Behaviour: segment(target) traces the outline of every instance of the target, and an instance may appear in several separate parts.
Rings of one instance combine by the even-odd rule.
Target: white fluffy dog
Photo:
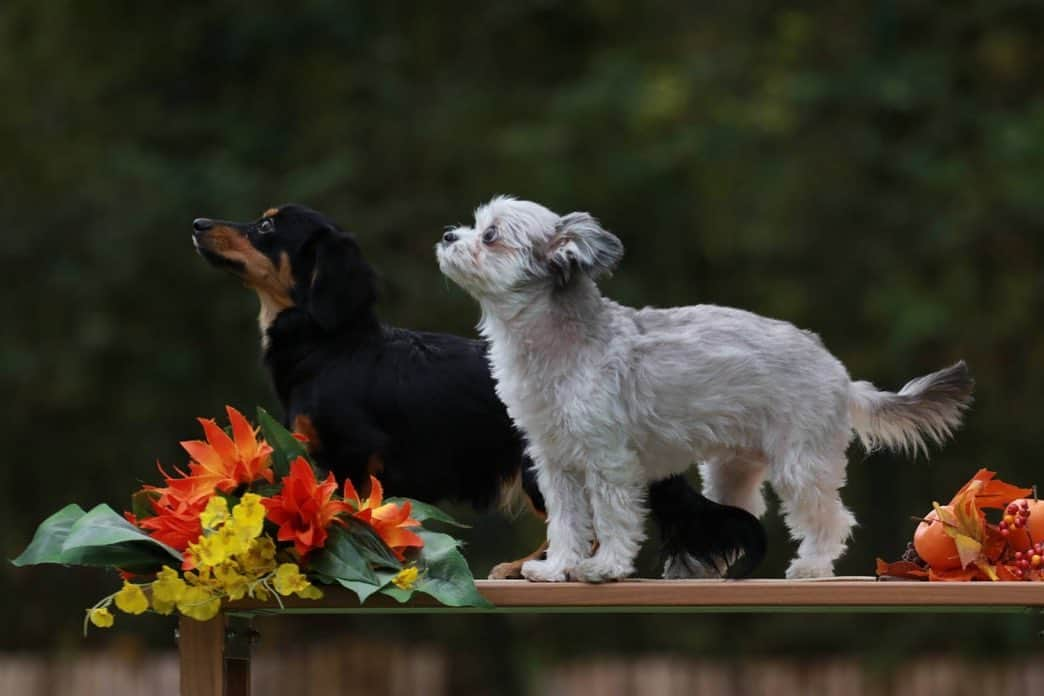
[[[846,450],[855,432],[866,446],[916,451],[950,436],[970,401],[973,384],[964,362],[910,382],[897,393],[880,391],[868,382],[855,382],[815,334],[741,310],[705,305],[666,309],[624,307],[602,296],[594,280],[612,270],[624,254],[621,242],[587,213],[557,214],[536,203],[500,197],[476,210],[474,226],[451,229],[436,247],[441,270],[480,302],[480,331],[491,343],[490,360],[500,396],[527,437],[549,513],[547,559],[526,562],[522,574],[533,581],[606,581],[631,575],[643,535],[645,485],[700,463],[705,494],[712,500],[745,508],[759,517],[766,509],[760,489],[766,477],[780,497],[788,528],[800,544],[786,577],[830,576],[855,521],[838,496],[845,482]]]

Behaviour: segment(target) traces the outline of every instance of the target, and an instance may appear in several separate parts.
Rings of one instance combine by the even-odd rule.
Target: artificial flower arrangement
[[[281,597],[322,598],[319,585],[338,585],[355,592],[361,603],[377,592],[405,603],[415,591],[424,593],[449,606],[486,606],[455,538],[422,527],[427,520],[462,526],[434,506],[407,499],[384,499],[380,481],[371,476],[368,497],[362,498],[348,479],[340,491],[332,473],[320,480],[305,448],[306,437],[288,431],[262,409],[257,410],[257,429],[236,409],[227,407],[230,429],[224,430],[212,419],[199,419],[207,440],[181,442],[191,459],[188,470],[169,475],[160,467],[165,486],[146,485],[132,497],[132,510],[121,515],[103,503],[86,512],[76,504],[68,505],[41,523],[27,549],[12,562],[17,566],[52,563],[117,569],[124,580],[121,589],[88,609],[84,624],[106,627],[113,625],[112,605],[129,614],[177,612],[203,622],[217,615],[224,601],[249,598],[282,602]]]
[[[995,478],[995,473],[981,468],[970,481],[962,487],[947,505],[933,504],[933,510],[919,520],[912,542],[901,560],[892,563],[877,559],[878,577],[938,581],[1044,581],[1044,502],[1036,498],[1035,488],[1020,488]],[[987,517],[986,510],[996,510],[994,523]]]

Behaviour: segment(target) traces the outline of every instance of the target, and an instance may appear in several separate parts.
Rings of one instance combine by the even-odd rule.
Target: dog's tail
[[[714,576],[739,578],[749,576],[764,559],[767,546],[765,531],[759,520],[746,510],[713,502],[694,490],[684,476],[676,475],[652,484],[649,490],[649,509],[661,530],[663,554],[666,560],[664,578],[680,578]]]
[[[871,383],[863,381],[853,382],[850,391],[850,410],[853,428],[866,448],[872,450],[884,447],[916,455],[919,450],[928,453],[928,440],[941,445],[960,424],[963,413],[971,404],[974,382],[963,360],[945,369],[910,381],[898,393],[879,391]]]

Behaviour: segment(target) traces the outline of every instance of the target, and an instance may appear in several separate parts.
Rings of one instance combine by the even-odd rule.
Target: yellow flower
[[[177,572],[165,565],[157,575],[156,579],[152,584],[152,606],[156,612],[165,615],[171,614],[178,601],[183,595],[187,587],[186,583],[179,577]]]
[[[316,586],[309,584],[307,587],[297,592],[297,597],[298,596],[304,599],[310,599],[317,600],[323,598],[323,592]]]
[[[275,544],[270,537],[265,536],[258,539],[251,539],[250,544],[245,552],[236,557],[244,572],[255,577],[271,573],[276,567],[275,559],[276,551]]]
[[[246,539],[254,539],[262,533],[266,510],[261,503],[262,497],[253,493],[247,493],[232,511],[233,523],[241,535],[245,535]]]
[[[112,626],[114,622],[114,617],[107,607],[88,609],[88,614],[90,622],[97,627],[102,628],[107,628]]]
[[[225,560],[242,553],[247,550],[250,539],[236,525],[225,525],[212,536],[216,536],[220,538],[220,544],[224,550]]]
[[[215,617],[220,610],[221,603],[220,598],[213,594],[208,588],[201,586],[188,587],[177,604],[179,611],[184,615],[200,621],[205,621]]]
[[[116,606],[123,612],[136,615],[143,613],[148,609],[149,605],[148,599],[140,586],[136,584],[130,583],[125,581],[120,591],[116,594],[114,598]]]
[[[266,601],[270,598],[270,594],[267,588],[262,583],[258,583],[251,586],[249,590],[249,594],[251,598],[255,598],[261,601]]]
[[[230,599],[235,600],[242,599],[245,595],[249,586],[247,577],[239,573],[235,563],[225,563],[214,568],[214,576],[220,587]]]
[[[212,567],[219,564],[225,560],[228,554],[227,548],[225,543],[225,539],[220,533],[213,533],[200,538],[199,542],[195,544],[190,544],[189,549],[192,554],[195,558],[201,570],[207,567]]]
[[[212,575],[212,568],[209,566],[199,566],[195,572],[187,571],[184,574],[184,578],[189,586],[213,587],[216,583]]]
[[[419,570],[414,566],[403,569],[393,577],[392,583],[402,590],[411,590],[419,575]]]
[[[226,499],[219,495],[215,495],[208,503],[205,509],[200,515],[200,519],[202,526],[206,529],[216,530],[229,519],[229,511]]]
[[[273,587],[280,595],[287,596],[305,590],[310,584],[306,577],[300,573],[298,566],[293,563],[285,563],[278,566],[273,579]]]

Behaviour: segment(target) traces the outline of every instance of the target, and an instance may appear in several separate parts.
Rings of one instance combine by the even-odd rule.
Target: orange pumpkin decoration
[[[1023,529],[1013,529],[1008,537],[1010,546],[1017,551],[1027,551],[1033,543],[1044,542],[1044,500],[1024,499],[1013,500],[1014,505],[1021,507],[1024,502],[1028,503],[1030,514]]]
[[[937,513],[934,509],[923,517],[925,521],[920,523],[915,532],[913,541],[914,547],[921,559],[933,569],[938,571],[962,569],[962,566],[956,544],[952,538],[946,533],[943,523],[938,520]],[[945,510],[952,510],[952,506],[941,506]]]

